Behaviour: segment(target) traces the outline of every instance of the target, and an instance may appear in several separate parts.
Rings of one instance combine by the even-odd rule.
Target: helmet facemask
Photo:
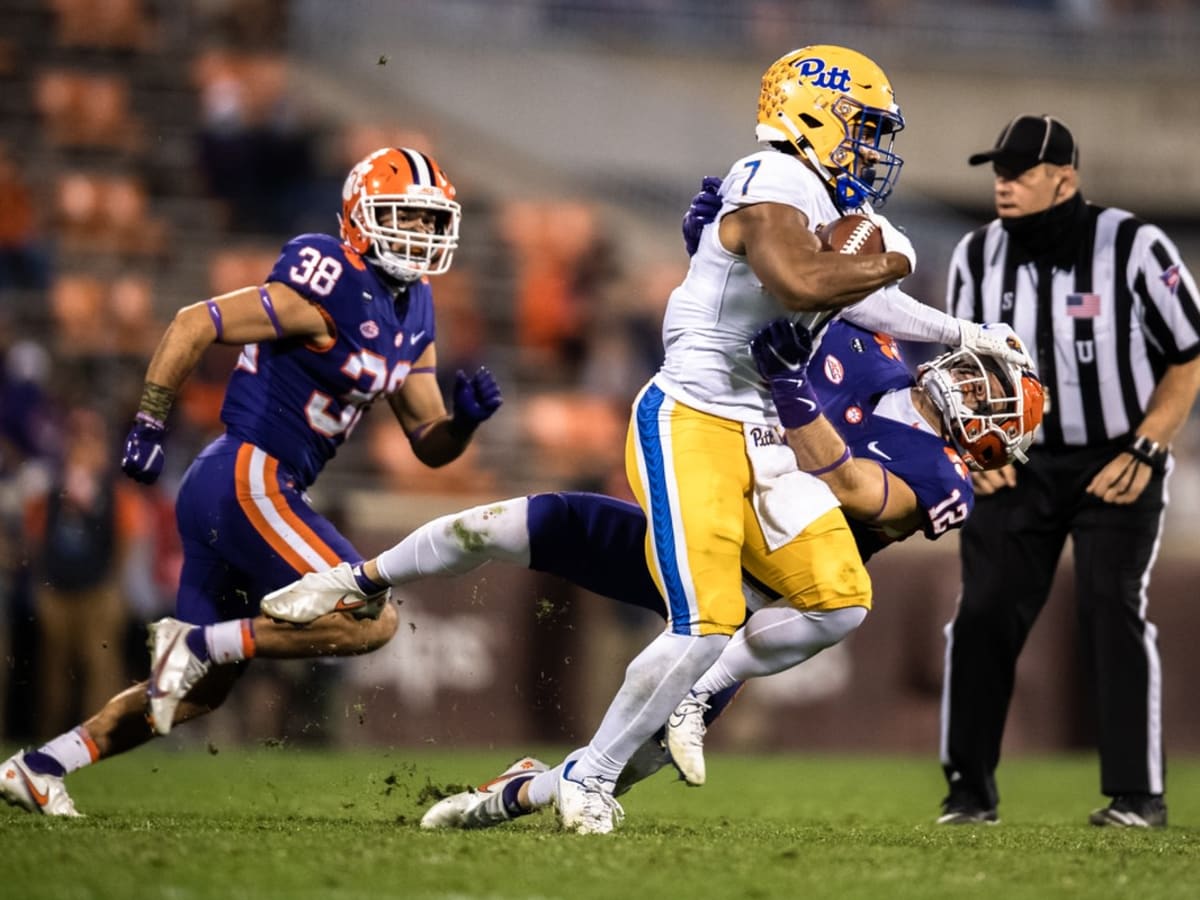
[[[939,356],[922,367],[919,372],[919,384],[941,414],[946,435],[955,445],[967,465],[975,471],[998,469],[1014,461],[1028,461],[1025,452],[1032,443],[1035,430],[1041,421],[1044,397],[1041,384],[1033,374],[989,355],[979,354],[967,349],[959,349]]]
[[[442,274],[449,269],[458,243],[460,208],[456,202],[432,197],[381,195],[372,196],[364,193],[351,214],[352,220],[369,243],[369,248],[363,255],[398,281],[411,282],[425,276]],[[436,210],[436,228],[431,232],[393,224],[414,221],[413,211]]]

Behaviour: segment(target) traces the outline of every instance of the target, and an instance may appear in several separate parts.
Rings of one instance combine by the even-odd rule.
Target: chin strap
[[[799,131],[788,117],[780,111],[777,116],[785,129],[792,137],[793,141],[803,156],[832,189],[836,207],[842,212],[859,208],[867,201],[868,197],[857,180],[847,173],[833,174],[820,160],[808,139]]]

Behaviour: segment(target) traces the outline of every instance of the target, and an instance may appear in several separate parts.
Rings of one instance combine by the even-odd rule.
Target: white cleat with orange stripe
[[[510,821],[515,815],[504,804],[503,790],[515,779],[527,780],[549,769],[544,763],[531,757],[524,757],[514,762],[500,775],[475,789],[454,794],[440,800],[428,809],[419,823],[422,829],[476,829],[492,827]]]
[[[390,598],[390,588],[373,595],[367,595],[359,588],[351,563],[345,562],[323,572],[309,572],[298,580],[265,596],[260,605],[261,612],[273,618],[297,624],[306,624],[324,615],[336,612],[349,612],[356,618],[377,618]]]
[[[186,636],[195,626],[167,617],[149,625],[148,645],[151,653],[151,668],[147,691],[150,709],[151,724],[158,734],[165,735],[171,731],[176,710],[179,704],[211,668],[211,663],[198,658],[187,645]]]
[[[80,817],[61,777],[33,772],[26,764],[24,751],[20,751],[0,764],[0,795],[7,803],[32,813],[51,816]]]

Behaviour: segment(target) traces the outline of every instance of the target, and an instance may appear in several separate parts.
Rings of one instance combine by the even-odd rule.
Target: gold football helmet
[[[876,63],[856,51],[832,45],[815,45],[791,51],[772,64],[763,76],[758,109],[757,140],[766,143],[784,143],[793,146],[828,182],[839,210],[848,211],[868,202],[881,206],[893,190],[903,160],[890,151],[895,134],[905,126],[889,79]]]
[[[412,282],[424,276],[442,274],[449,269],[458,240],[461,208],[455,199],[456,190],[436,161],[421,152],[405,148],[383,148],[371,154],[354,166],[343,185],[343,208],[339,220],[342,240],[393,278],[402,282]],[[434,224],[432,230],[416,221],[431,211]]]

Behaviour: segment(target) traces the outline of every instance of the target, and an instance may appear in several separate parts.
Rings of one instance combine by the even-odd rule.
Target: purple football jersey
[[[288,466],[301,480],[301,488],[309,486],[375,399],[401,386],[415,361],[435,337],[431,289],[426,281],[414,282],[397,298],[360,256],[335,238],[321,234],[305,234],[287,242],[266,281],[283,283],[321,308],[335,330],[335,343],[323,349],[296,339],[245,345],[227,388],[221,418],[232,437],[256,445]]]

